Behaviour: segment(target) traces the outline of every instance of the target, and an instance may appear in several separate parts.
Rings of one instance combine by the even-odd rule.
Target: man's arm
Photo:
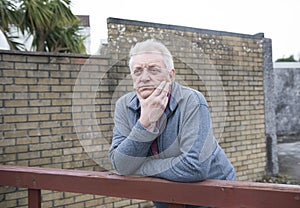
[[[139,121],[132,127],[129,122],[126,104],[123,100],[119,100],[116,104],[114,120],[115,124],[113,132],[113,137],[111,147],[109,153],[110,158],[113,165],[117,172],[123,175],[130,175],[134,173],[141,165],[145,161],[149,151],[152,142],[158,135],[158,129],[151,131],[147,130]]]
[[[142,165],[136,172],[136,174],[147,176],[153,176],[175,181],[181,181],[186,182],[203,180],[207,178],[213,157],[212,154],[217,145],[213,135],[211,121],[208,106],[200,103],[194,98],[196,100],[189,102],[188,110],[184,118],[178,139],[179,139],[180,150],[181,154],[176,157],[160,159],[147,158]]]
[[[118,101],[116,105],[115,116],[114,120],[115,126],[114,128],[112,146],[110,152],[110,157],[114,167],[120,174],[126,175],[133,174],[143,163],[148,155],[152,143],[158,135],[159,131],[156,126],[156,123],[164,112],[168,102],[168,94],[170,86],[170,82],[163,81],[153,92],[148,98],[142,98],[138,91],[136,92],[141,106],[141,114],[139,119],[132,129],[129,127],[129,123],[126,102],[123,100]]]

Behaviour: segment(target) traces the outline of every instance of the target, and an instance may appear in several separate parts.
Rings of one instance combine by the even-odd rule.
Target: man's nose
[[[150,75],[148,71],[149,70],[145,70],[145,68],[142,72],[140,80],[141,78],[142,81],[146,80],[150,80]]]

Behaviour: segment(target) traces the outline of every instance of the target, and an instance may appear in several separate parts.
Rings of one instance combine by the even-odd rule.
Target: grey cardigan
[[[213,134],[209,108],[205,98],[200,92],[173,82],[171,96],[167,107],[156,129],[152,132],[144,128],[139,121],[140,111],[140,104],[134,91],[123,96],[117,101],[114,116],[114,122],[113,137],[109,155],[113,166],[118,173],[122,175],[137,175],[158,177],[174,181],[188,182],[197,181],[208,179],[235,180],[235,173],[234,168],[217,142]],[[159,159],[154,158],[151,151],[151,145],[156,138],[158,145]]]

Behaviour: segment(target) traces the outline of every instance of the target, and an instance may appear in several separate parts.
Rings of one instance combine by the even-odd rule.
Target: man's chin
[[[140,92],[141,97],[144,99],[148,98],[153,92],[153,90],[144,90]]]

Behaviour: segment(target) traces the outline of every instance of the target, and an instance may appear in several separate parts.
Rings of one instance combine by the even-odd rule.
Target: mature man
[[[172,55],[169,51],[162,43],[151,39],[136,44],[130,51],[129,67],[132,75],[134,91],[123,96],[117,101],[115,110],[113,138],[110,150],[110,156],[113,166],[117,172],[123,175],[136,175],[157,177],[174,181],[187,182],[193,182],[208,179],[235,180],[235,173],[234,168],[217,142],[213,134],[209,108],[205,98],[200,92],[181,85],[175,82],[175,72]],[[166,203],[154,203],[158,207],[167,207]]]

